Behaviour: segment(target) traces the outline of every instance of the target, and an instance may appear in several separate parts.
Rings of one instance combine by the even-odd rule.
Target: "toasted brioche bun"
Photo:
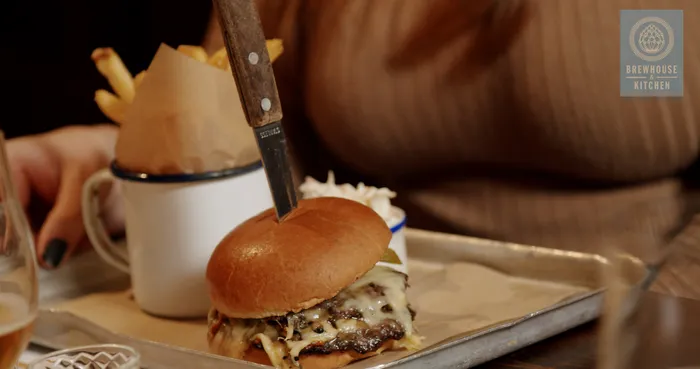
[[[365,354],[360,354],[354,351],[348,351],[336,352],[329,354],[322,354],[302,355],[299,360],[300,366],[304,369],[334,369],[343,367],[355,361],[370,357],[377,355],[383,351],[391,349],[394,343],[393,340],[388,341],[376,351]],[[251,346],[246,352],[242,359],[248,361],[264,365],[273,365],[265,351]]]
[[[215,249],[209,261],[206,274],[211,300],[214,308],[228,317],[241,318],[261,318],[301,311],[333,297],[371,269],[388,249],[391,233],[384,220],[371,208],[351,200],[328,197],[300,200],[297,207],[281,223],[277,221],[274,209],[268,209],[238,226],[225,237]]]

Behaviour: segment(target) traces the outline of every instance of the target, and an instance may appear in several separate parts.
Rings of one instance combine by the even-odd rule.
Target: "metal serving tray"
[[[406,230],[409,259],[436,265],[464,262],[478,264],[506,274],[520,278],[585,287],[587,291],[542,309],[483,328],[462,333],[429,345],[421,350],[388,363],[373,364],[372,359],[355,363],[350,367],[379,369],[388,368],[466,368],[483,363],[595,319],[600,315],[603,289],[599,269],[606,263],[606,259],[597,255],[556,250],[411,229]],[[116,334],[91,322],[69,313],[50,309],[41,309],[35,325],[33,344],[54,349],[101,343],[117,343],[132,346],[141,353],[144,368],[165,369],[182,368],[225,369],[266,368],[264,366]],[[128,283],[128,276],[105,268],[103,263],[93,254],[87,254],[72,262],[71,271],[56,272],[66,275],[42,275],[42,301],[48,303],[76,297],[84,294],[111,289],[123,289]],[[625,268],[627,281],[633,285],[645,285],[652,276],[640,260],[630,258]]]

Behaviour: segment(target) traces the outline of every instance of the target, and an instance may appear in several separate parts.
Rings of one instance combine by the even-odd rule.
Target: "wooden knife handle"
[[[253,0],[213,0],[214,5],[217,9],[221,27],[233,75],[236,81],[244,112],[249,125],[255,129],[281,120],[283,116],[275,79],[269,55],[266,46],[266,42],[258,12]]]

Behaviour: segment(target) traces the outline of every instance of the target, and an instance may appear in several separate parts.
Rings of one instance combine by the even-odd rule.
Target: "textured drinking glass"
[[[659,219],[666,215],[672,224],[678,224],[677,228],[665,234],[656,233],[657,237],[649,237],[650,232],[643,235],[630,232],[618,239],[624,239],[626,243],[604,242],[607,248],[601,252],[608,261],[601,274],[607,288],[600,327],[598,345],[598,369],[666,369],[686,367],[700,364],[700,350],[693,353],[681,352],[681,348],[687,347],[687,335],[683,338],[684,325],[689,323],[687,315],[684,314],[680,299],[651,293],[647,291],[658,274],[664,270],[665,262],[689,245],[689,234],[698,226],[697,219],[692,213],[679,214],[671,209],[654,208],[654,205],[639,205],[639,211],[645,214],[653,214]],[[645,265],[649,273],[646,281],[642,286],[635,283],[639,278],[630,276],[630,264],[632,260]]]
[[[0,369],[8,369],[13,368],[20,355],[26,348],[31,335],[32,325],[36,317],[38,296],[37,285],[37,267],[32,233],[22,207],[18,199],[11,179],[5,146],[4,134],[0,130]]]
[[[131,347],[120,345],[106,344],[104,345],[84,346],[60,351],[49,354],[39,358],[33,361],[28,365],[28,369],[136,369],[140,368],[140,355]]]

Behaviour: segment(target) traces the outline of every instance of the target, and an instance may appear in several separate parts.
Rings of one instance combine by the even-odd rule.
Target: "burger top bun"
[[[355,201],[339,198],[326,197],[300,200],[297,207],[280,223],[277,219],[273,207],[249,219],[230,232],[215,249],[208,264],[206,275],[213,307],[226,316],[236,318],[261,318],[301,311],[333,297],[375,266],[386,251],[392,235],[384,220],[370,208]]]

